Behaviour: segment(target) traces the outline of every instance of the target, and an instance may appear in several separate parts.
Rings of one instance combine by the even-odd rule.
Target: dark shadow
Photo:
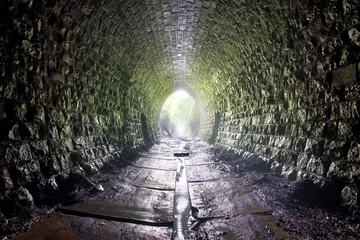
[[[341,192],[345,185],[343,182],[338,181],[331,179],[327,179],[321,184],[315,184],[313,180],[307,179],[305,180],[301,180],[295,183],[295,187],[293,192],[291,196],[303,202],[312,207],[317,207],[324,208],[329,210],[333,210],[340,204],[342,197]]]
[[[210,140],[210,144],[214,144],[215,142],[215,140],[218,135],[218,130],[220,122],[220,114],[221,113],[217,112],[215,114],[215,119],[213,129],[212,135]]]

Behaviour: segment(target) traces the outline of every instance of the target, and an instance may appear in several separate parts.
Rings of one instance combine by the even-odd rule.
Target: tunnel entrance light
[[[163,129],[162,133],[166,135],[169,133],[173,136],[195,136],[195,131],[194,127],[196,124],[196,103],[194,99],[184,90],[178,90],[169,96],[164,103],[161,110],[160,115],[160,122]]]

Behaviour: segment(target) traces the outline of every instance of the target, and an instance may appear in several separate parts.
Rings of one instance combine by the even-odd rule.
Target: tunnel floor
[[[336,211],[331,211],[308,205],[290,197],[296,185],[269,172],[262,172],[261,167],[256,171],[249,171],[248,163],[239,161],[235,165],[229,163],[236,160],[234,156],[216,155],[209,145],[196,138],[164,138],[130,165],[115,169],[110,173],[104,173],[93,179],[97,186],[97,192],[91,191],[74,204],[59,207],[57,211],[39,222],[29,230],[14,236],[17,240],[28,239],[157,239],[298,239],[358,239],[358,223],[350,222],[349,218]],[[190,156],[175,157],[174,153],[186,153]],[[184,206],[180,201],[185,199]],[[183,185],[179,185],[182,180]]]

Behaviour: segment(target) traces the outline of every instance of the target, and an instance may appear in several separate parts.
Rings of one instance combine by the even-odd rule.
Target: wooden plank
[[[95,217],[105,219],[123,221],[138,223],[144,222],[150,224],[170,224],[173,220],[173,191],[164,191],[142,188],[135,188],[130,191],[124,191],[111,199],[106,199],[101,202],[89,202],[79,203],[72,205],[59,207],[59,211],[78,215]]]

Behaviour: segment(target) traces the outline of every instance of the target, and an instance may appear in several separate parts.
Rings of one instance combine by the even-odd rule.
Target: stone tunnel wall
[[[211,107],[207,106],[203,103],[202,102],[200,109],[201,113],[200,126],[200,137],[206,141],[210,143],[212,138],[213,132],[214,123],[215,119],[215,114]]]
[[[360,48],[359,1],[256,1],[211,1],[201,6],[200,15],[199,28],[212,30],[204,32],[195,42],[196,53],[193,70],[197,74],[192,83],[204,97],[211,95],[212,108],[222,113],[221,122],[216,145],[229,150],[246,151],[272,160],[274,168],[294,179],[298,177],[333,177],[353,186],[360,185],[359,154],[359,103],[360,97],[359,72]]]
[[[46,199],[41,199],[41,191],[49,188],[56,189],[51,178],[81,167],[88,176],[94,173],[106,162],[120,158],[123,150],[136,149],[144,145],[143,126],[141,126],[141,113],[146,116],[147,126],[151,139],[156,127],[156,102],[171,85],[171,79],[163,69],[166,69],[166,59],[159,57],[163,52],[160,39],[156,44],[148,44],[156,39],[156,31],[162,29],[157,24],[153,14],[149,14],[151,7],[142,2],[114,3],[110,1],[16,1],[2,1],[0,5],[1,30],[0,49],[1,82],[0,90],[0,201],[12,198],[16,200],[18,196],[31,194],[37,205],[43,204]],[[7,217],[18,214],[15,208],[6,210]],[[158,82],[167,79],[163,84],[152,84],[154,80]],[[55,193],[46,192],[45,198]],[[148,24],[139,24],[139,18]],[[140,10],[143,15],[136,15]]]
[[[360,185],[359,154],[359,58],[360,49],[359,4],[357,0],[338,1],[228,0],[155,0],[149,1],[75,0],[15,0],[0,2],[1,35],[0,44],[1,55],[0,114],[0,190],[1,199],[15,191],[30,192],[36,198],[36,188],[53,176],[81,166],[88,174],[95,172],[106,161],[119,157],[123,149],[137,148],[144,144],[143,125],[145,115],[151,137],[155,131],[160,100],[174,85],[174,81],[187,84],[204,100],[206,107],[202,108],[201,136],[211,140],[215,113],[221,113],[221,120],[216,144],[222,148],[252,152],[275,161],[273,166],[296,176],[328,176],[344,180],[347,184]],[[184,63],[188,64],[184,73],[180,73]],[[176,72],[181,78],[174,73],[174,60],[177,64]]]

